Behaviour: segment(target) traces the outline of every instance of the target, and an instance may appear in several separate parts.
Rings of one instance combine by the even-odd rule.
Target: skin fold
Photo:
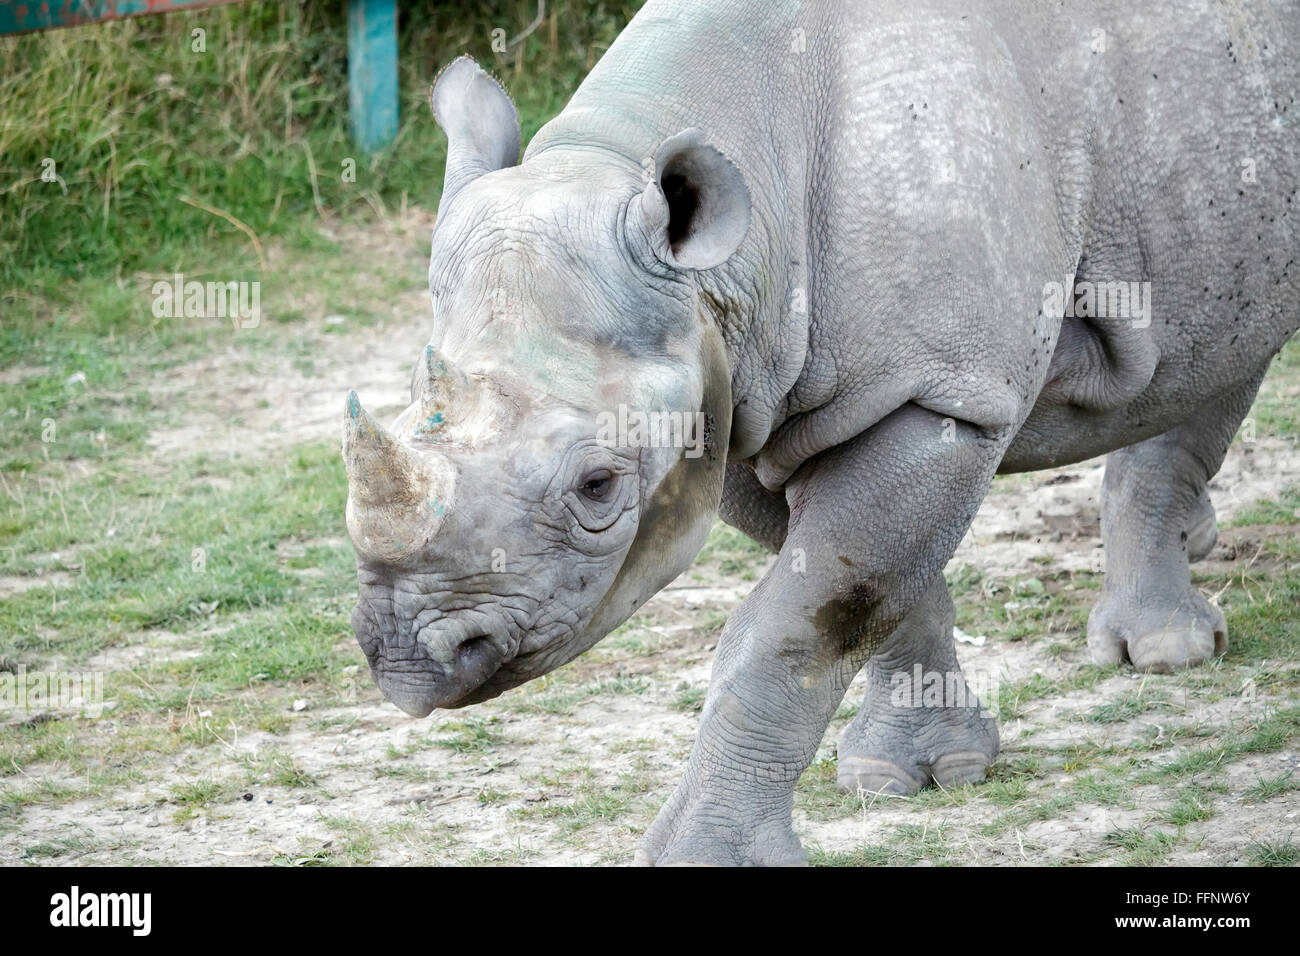
[[[698,738],[679,786],[641,842],[638,863],[793,864],[807,859],[791,826],[792,793],[853,677],[866,665],[868,695],[839,745],[840,786],[894,794],[981,779],[999,750],[996,724],[969,693],[933,706],[899,706],[890,689],[918,666],[966,688],[952,646],[953,607],[941,574],[997,473],[1045,469],[1109,453],[1101,508],[1107,579],[1086,634],[1093,659],[1161,672],[1199,664],[1228,646],[1223,615],[1191,585],[1188,566],[1214,545],[1214,517],[1207,490],[1272,358],[1299,326],[1300,2],[1096,2],[1079,10],[1034,2],[648,2],[519,162],[519,118],[501,86],[465,57],[439,74],[432,105],[450,145],[429,271],[434,335],[413,371],[411,406],[385,429],[350,395],[345,418],[349,527],[359,562],[355,634],[385,695],[413,716],[485,700],[571,660],[618,625],[689,564],[717,514],[779,555],[723,629]],[[643,436],[603,437],[620,409],[699,422],[698,452]]]

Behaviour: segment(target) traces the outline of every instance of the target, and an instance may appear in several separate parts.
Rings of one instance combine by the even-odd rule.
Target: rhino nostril
[[[473,657],[480,653],[489,649],[488,645],[489,640],[486,634],[479,634],[464,638],[457,648],[457,655],[461,658]]]
[[[459,621],[444,618],[434,625],[427,627],[420,632],[418,642],[427,656],[444,668],[461,668],[473,663],[481,662],[490,657],[493,646],[490,636],[482,628]]]

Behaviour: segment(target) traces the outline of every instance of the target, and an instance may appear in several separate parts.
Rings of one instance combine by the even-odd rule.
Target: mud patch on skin
[[[851,587],[844,597],[831,599],[819,607],[812,620],[818,634],[827,635],[837,642],[840,655],[855,658],[865,658],[884,638],[870,633],[872,616],[881,601],[875,589],[865,584],[858,584]]]

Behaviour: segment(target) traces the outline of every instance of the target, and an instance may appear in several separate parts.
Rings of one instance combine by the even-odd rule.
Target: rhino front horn
[[[365,555],[384,560],[395,560],[422,546],[435,534],[451,498],[454,471],[449,461],[438,453],[413,449],[388,432],[364,410],[355,391],[348,394],[345,412],[343,455],[349,483],[347,522],[355,547]]]

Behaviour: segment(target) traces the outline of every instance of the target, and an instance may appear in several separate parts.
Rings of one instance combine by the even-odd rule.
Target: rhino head
[[[669,137],[657,150],[653,169],[594,145],[544,149],[519,166],[520,128],[514,106],[499,85],[466,57],[440,73],[432,94],[435,116],[448,137],[448,159],[430,263],[434,337],[415,363],[409,406],[385,429],[348,395],[343,450],[348,477],[347,526],[357,554],[359,598],[351,623],[379,688],[412,716],[485,700],[573,659],[608,633],[689,564],[707,534],[720,499],[732,407],[728,361],[713,318],[701,304],[695,272],[722,264],[737,249],[749,226],[749,196],[738,170],[694,129]],[[637,431],[638,413],[669,423],[704,423],[701,448]],[[610,426],[630,419],[631,433]]]

